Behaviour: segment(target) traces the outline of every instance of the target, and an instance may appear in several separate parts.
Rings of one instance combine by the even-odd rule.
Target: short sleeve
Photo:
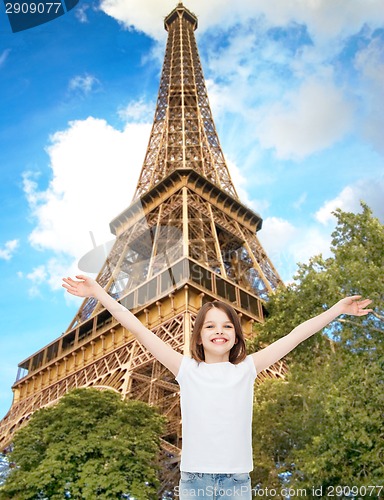
[[[183,356],[183,358],[181,362],[177,376],[176,375],[175,379],[179,384],[183,377],[184,373],[187,368],[188,365],[193,361],[190,357],[186,356]]]
[[[251,372],[254,379],[256,379],[257,375],[257,373],[255,365],[253,360],[252,355],[248,355],[246,358],[245,362],[249,364],[249,367]]]

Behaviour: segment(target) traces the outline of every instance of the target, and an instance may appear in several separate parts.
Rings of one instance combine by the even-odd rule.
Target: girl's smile
[[[218,338],[214,338],[210,341],[217,344],[222,344],[227,342],[229,340],[222,337],[216,337]]]

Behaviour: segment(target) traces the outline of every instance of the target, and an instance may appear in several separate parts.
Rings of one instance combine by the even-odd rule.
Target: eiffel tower
[[[250,338],[254,322],[263,322],[263,303],[281,281],[279,276],[255,235],[262,225],[262,218],[240,202],[230,176],[213,121],[194,33],[197,27],[197,17],[180,3],[164,20],[168,36],[154,121],[142,169],[132,204],[109,224],[116,239],[96,279],[110,294],[128,308],[149,328],[181,353],[189,354],[189,338],[195,317],[202,304],[217,298],[232,304],[240,316],[245,336]],[[171,488],[177,483],[181,444],[181,423],[178,386],[172,374],[156,360],[94,298],[85,300],[64,334],[19,364],[17,379],[13,386],[14,400],[8,413],[0,423],[0,445],[3,450],[11,443],[13,434],[34,411],[55,402],[73,388],[86,387],[108,388],[120,393],[123,398],[133,398],[158,406],[168,419],[166,434],[162,437],[163,473],[162,491]],[[282,376],[286,369],[281,363],[263,372],[259,379]]]

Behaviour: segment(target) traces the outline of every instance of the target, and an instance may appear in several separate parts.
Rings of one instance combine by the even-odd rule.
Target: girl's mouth
[[[227,342],[227,339],[223,338],[215,338],[211,340],[211,342],[219,344],[223,344]]]

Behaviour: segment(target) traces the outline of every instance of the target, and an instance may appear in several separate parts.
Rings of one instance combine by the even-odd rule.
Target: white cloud
[[[6,49],[2,51],[0,55],[0,68],[4,65],[11,51],[11,49]]]
[[[358,52],[355,58],[355,65],[369,81],[371,81],[374,86],[382,89],[384,85],[384,75],[383,70],[384,60],[384,56],[382,48],[382,40],[378,37],[372,39],[367,46]]]
[[[68,276],[75,276],[78,272],[76,261],[65,255],[60,255],[57,257],[52,257],[44,264],[37,266],[30,272],[26,274],[19,271],[16,275],[21,279],[29,279],[30,285],[28,289],[28,293],[31,298],[34,298],[42,295],[42,290],[45,286],[52,290],[58,290],[62,288],[62,278]],[[66,293],[66,301],[69,303],[78,303],[78,299]]]
[[[87,12],[85,12],[89,9],[89,5],[85,4],[81,4],[83,5],[77,5],[75,10],[74,11],[75,16],[79,21],[81,23],[87,23],[88,21]]]
[[[220,0],[190,0],[186,6],[199,17],[199,31],[203,31],[215,26],[220,26],[225,29],[232,25],[262,16],[272,25],[279,26],[294,22],[306,24],[313,36],[320,39],[336,37],[343,33],[347,34],[357,32],[366,22],[376,26],[383,22],[384,16],[381,0],[372,0],[368,3],[363,0],[356,0],[352,2],[348,0],[317,0],[313,1],[301,0],[241,0],[234,2],[224,2]],[[156,39],[163,39],[165,35],[159,20],[171,12],[175,7],[175,2],[171,0],[164,0],[160,3],[156,0],[102,0],[99,8],[128,28],[141,31]]]
[[[34,283],[39,284],[45,282],[47,275],[44,264],[39,266],[33,269],[33,271],[27,274],[26,277],[28,279]]]
[[[352,107],[345,99],[341,91],[330,82],[323,82],[310,79],[303,84],[298,90],[287,96],[287,103],[278,103],[265,110],[264,119],[262,119],[258,133],[262,147],[274,149],[278,158],[300,160],[311,154],[331,146],[345,135],[352,127]]]
[[[148,0],[144,1],[140,0],[102,0],[100,3],[100,9],[123,25],[126,29],[135,29],[145,33],[156,39],[164,39],[166,35],[164,29],[159,21],[175,7],[173,0],[163,0],[161,3],[156,0]]]
[[[54,133],[47,149],[50,158],[52,178],[46,190],[39,190],[37,180],[29,173],[24,174],[24,190],[36,225],[29,237],[30,244],[37,249],[52,251],[55,256],[44,267],[48,284],[53,288],[57,287],[57,280],[63,275],[78,271],[74,263],[93,247],[90,231],[94,236],[97,245],[113,238],[109,230],[109,222],[130,204],[141,168],[150,131],[150,125],[128,123],[122,131],[115,129],[104,120],[89,117],[85,120],[71,122],[66,130]]]
[[[12,257],[19,245],[19,240],[15,239],[14,240],[10,240],[5,243],[3,248],[0,248],[0,259],[6,260],[9,261]]]
[[[62,284],[62,278],[68,276],[74,276],[78,271],[77,266],[75,261],[70,262],[70,259],[63,259],[61,255],[58,257],[54,257],[48,260],[47,264],[45,266],[47,274],[47,283],[52,290],[57,290],[61,288]]]
[[[276,217],[267,217],[263,222],[262,228],[257,235],[269,258],[284,282],[288,282],[292,277],[296,270],[296,265],[297,261],[290,248],[290,244],[298,237],[299,231],[294,225],[287,220]]]
[[[384,39],[377,37],[370,40],[369,44],[357,53],[355,60],[355,66],[359,73],[360,78],[359,93],[359,97],[363,104],[360,116],[360,124],[363,134],[379,152],[384,153],[384,144],[382,132],[384,128],[384,114],[382,111],[382,104],[384,101]]]
[[[259,239],[266,251],[268,256],[285,282],[289,282],[297,269],[297,263],[307,263],[311,257],[320,254],[326,256],[330,256],[330,245],[331,239],[329,230],[313,225],[307,227],[303,226],[295,226],[287,220],[275,217],[269,217],[264,220],[262,229],[258,234]]]
[[[279,253],[285,249],[292,239],[295,239],[298,231],[290,221],[277,217],[268,217],[263,222],[262,228],[258,235],[264,246],[269,249],[268,253],[275,254]]]
[[[257,199],[253,199],[249,197],[248,189],[249,185],[249,180],[242,173],[242,172],[234,162],[230,160],[226,160],[230,176],[237,193],[241,202],[252,210],[258,213],[261,213],[269,208],[269,203],[265,200]]]
[[[39,286],[45,283],[47,278],[47,274],[46,270],[45,265],[41,265],[34,268],[31,272],[26,274],[27,279],[33,283],[29,288],[28,291],[29,296],[33,298],[40,295],[40,291]]]
[[[78,91],[82,93],[87,94],[99,87],[100,83],[96,77],[92,75],[84,74],[86,75],[77,75],[71,79],[68,85],[69,90],[74,91]]]
[[[321,227],[311,226],[309,227],[302,227],[300,228],[298,237],[290,243],[289,249],[294,257],[295,261],[303,263],[308,261],[311,257],[320,254],[326,257],[330,256],[331,252],[330,253],[331,236],[329,231],[323,231]]]
[[[273,150],[278,159],[301,160],[313,154],[333,146],[356,129],[355,119],[357,115],[355,108],[356,101],[350,97],[347,87],[341,86],[338,80],[337,70],[329,61],[337,57],[341,46],[333,47],[332,53],[325,53],[312,45],[302,45],[294,38],[303,36],[300,27],[292,27],[283,33],[295,39],[291,48],[282,40],[271,38],[266,27],[261,21],[255,26],[243,25],[230,34],[228,43],[206,49],[208,53],[206,64],[209,76],[207,83],[210,101],[214,116],[224,123],[223,128],[227,144],[235,143],[238,149],[249,150],[257,141],[260,148]],[[291,52],[294,45],[296,52]]]
[[[337,207],[345,211],[357,213],[361,211],[360,201],[364,201],[371,208],[375,216],[384,222],[384,206],[383,202],[384,196],[384,177],[376,179],[363,179],[357,182],[353,185],[346,186],[336,197],[331,200],[326,201],[320,209],[316,212],[315,217],[317,221],[324,225],[329,223],[333,223],[335,219],[332,213]]]
[[[118,113],[119,117],[125,121],[144,122],[148,123],[152,121],[154,116],[155,104],[152,102],[147,102],[143,99],[132,101],[123,108],[119,109]]]
[[[307,200],[307,193],[305,192],[303,193],[302,193],[298,199],[293,203],[293,207],[298,210],[304,205]]]

